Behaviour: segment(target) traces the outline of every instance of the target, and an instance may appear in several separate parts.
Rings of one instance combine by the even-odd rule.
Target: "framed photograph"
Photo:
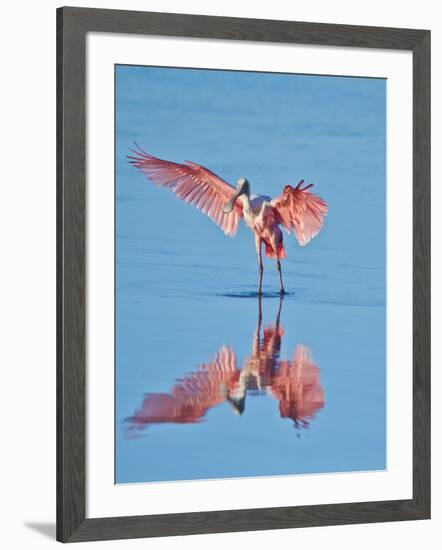
[[[430,518],[430,31],[420,30],[61,7],[57,14],[58,249],[57,378],[57,540],[70,542],[423,519]]]

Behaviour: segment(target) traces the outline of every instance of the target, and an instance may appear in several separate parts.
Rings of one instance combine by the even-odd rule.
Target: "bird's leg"
[[[279,258],[277,258],[277,268],[279,276],[280,288],[280,294],[283,295],[285,294],[285,290],[283,284],[282,275],[281,266]]]
[[[258,295],[261,296],[262,290],[263,267],[262,256],[261,244],[262,244],[261,240],[257,235],[255,238],[255,242],[258,256],[259,268],[259,278],[258,291]]]
[[[276,320],[275,324],[278,329],[280,325],[280,319],[282,307],[283,298],[283,294],[280,294],[280,298],[279,305],[277,313]]]
[[[259,293],[258,298],[258,317],[257,324],[253,340],[252,355],[253,357],[257,357],[259,355],[261,342],[260,341],[260,336],[262,321],[262,311],[261,296]]]

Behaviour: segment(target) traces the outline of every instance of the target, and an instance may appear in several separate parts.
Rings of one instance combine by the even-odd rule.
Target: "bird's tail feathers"
[[[277,259],[275,258],[282,259],[286,258],[286,253],[282,242],[279,243],[277,247],[277,252],[273,249],[272,245],[266,241],[264,241],[265,247],[265,252],[267,257]]]

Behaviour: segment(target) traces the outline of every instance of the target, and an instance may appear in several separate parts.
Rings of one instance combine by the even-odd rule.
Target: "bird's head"
[[[250,196],[250,185],[247,179],[243,177],[238,179],[235,193],[232,197],[224,206],[222,210],[226,214],[231,212],[233,210],[234,204],[238,197],[242,195]]]
[[[237,415],[242,415],[245,410],[245,397],[241,397],[243,398],[237,399],[230,398],[229,400],[231,404],[233,413]]]

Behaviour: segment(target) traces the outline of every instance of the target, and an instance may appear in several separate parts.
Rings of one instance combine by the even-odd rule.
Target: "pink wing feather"
[[[130,431],[139,430],[148,425],[158,423],[195,423],[200,422],[209,409],[226,400],[226,391],[237,381],[239,374],[236,364],[236,356],[232,349],[224,346],[215,355],[211,362],[199,366],[197,370],[188,374],[183,378],[177,381],[170,393],[156,393],[146,394],[141,408],[135,411],[135,415],[125,420],[130,422]]]
[[[300,245],[303,246],[309,242],[319,232],[323,225],[323,219],[328,210],[326,201],[308,191],[314,184],[308,185],[302,189],[303,180],[294,188],[289,185],[285,186],[282,195],[272,200],[271,203],[276,211],[277,220],[289,231],[293,231]]]
[[[223,230],[225,234],[231,237],[235,236],[242,213],[242,207],[237,202],[231,212],[227,214],[222,211],[223,206],[231,199],[235,192],[235,188],[204,167],[186,160],[184,164],[176,163],[154,157],[144,151],[139,146],[137,151],[133,151],[134,155],[128,156],[130,163],[136,167],[154,183],[161,187],[169,188],[181,199],[190,204],[195,206],[210,218]]]
[[[311,358],[310,351],[306,346],[299,344],[291,361],[284,360],[279,362],[277,370],[272,379],[272,393],[279,402],[279,406],[281,417],[286,418],[292,418],[297,426],[302,426],[307,427],[310,419],[314,418],[315,414],[324,407],[324,392],[320,382],[319,373],[319,369]]]

